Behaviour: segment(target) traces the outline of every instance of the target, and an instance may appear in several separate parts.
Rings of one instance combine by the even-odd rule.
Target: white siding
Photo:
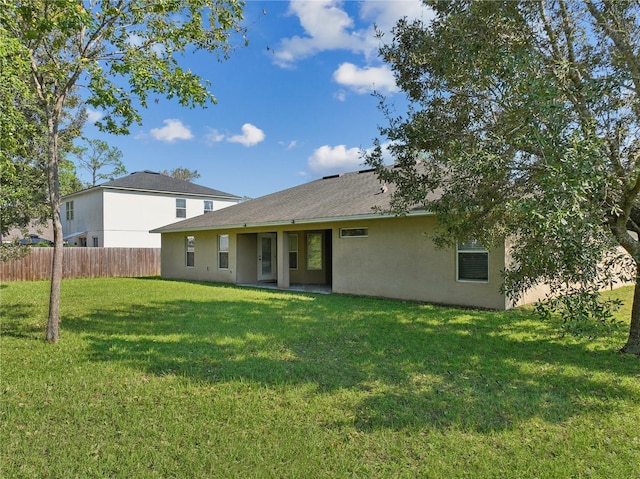
[[[92,246],[94,237],[98,238],[98,247],[130,247],[159,248],[161,244],[160,234],[148,233],[152,229],[203,214],[204,210],[204,200],[212,201],[214,211],[237,203],[236,201],[167,193],[141,192],[125,190],[112,190],[104,188],[97,188],[64,199],[62,207],[63,231],[65,235],[76,233],[86,233],[87,246]],[[176,198],[186,199],[186,218],[176,218]],[[66,212],[64,202],[74,201],[74,220],[66,222]],[[78,237],[71,239],[70,244],[80,245]]]
[[[106,190],[104,194],[105,201],[104,226],[105,247],[144,247],[159,248],[161,244],[160,234],[148,233],[152,229],[203,214],[204,210],[204,199],[213,200],[215,210],[237,203],[233,201],[224,201],[201,197],[163,193],[138,192],[122,190]],[[186,218],[176,218],[176,198],[186,198]]]
[[[99,245],[102,246],[103,220],[103,191],[100,189],[91,189],[79,195],[63,199],[61,207],[61,215],[63,231],[63,236],[67,236],[75,233],[85,233],[88,240],[88,245],[91,245],[91,237],[99,237]],[[66,203],[73,200],[74,210],[73,220],[66,220]],[[73,245],[78,245],[78,237],[70,239],[69,243]]]

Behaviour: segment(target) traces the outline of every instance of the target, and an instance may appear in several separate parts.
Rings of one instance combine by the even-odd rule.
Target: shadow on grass
[[[93,361],[116,361],[153,375],[180,375],[193,380],[212,383],[241,380],[269,385],[310,384],[325,394],[347,389],[356,391],[362,396],[355,412],[355,426],[361,429],[424,427],[487,431],[516,427],[520,421],[534,417],[551,422],[561,422],[579,414],[610,410],[618,400],[625,401],[637,396],[637,391],[610,377],[637,376],[637,366],[608,351],[590,353],[580,345],[558,342],[531,329],[544,327],[519,311],[503,313],[459,310],[401,302],[339,296],[258,293],[241,300],[171,301],[114,307],[93,312],[87,316],[65,318],[64,328],[82,335],[90,344]]]
[[[44,336],[44,325],[37,322],[25,322],[24,318],[31,318],[37,316],[34,312],[37,308],[33,305],[23,304],[3,304],[0,313],[0,336],[4,336],[22,339],[42,339]]]

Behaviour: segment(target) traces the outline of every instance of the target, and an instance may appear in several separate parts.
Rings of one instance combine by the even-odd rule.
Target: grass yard
[[[301,294],[152,279],[65,280],[63,284],[61,342],[53,346],[43,341],[48,302],[48,282],[21,282],[0,284],[1,331],[0,346],[0,477],[5,478],[154,478],[305,478],[318,477],[383,478],[640,478],[640,360],[615,353],[627,337],[625,326],[615,336],[592,341],[558,337],[553,326],[539,321],[527,311],[495,312],[462,310],[398,301],[330,295]],[[627,288],[616,293],[629,300],[631,293]]]

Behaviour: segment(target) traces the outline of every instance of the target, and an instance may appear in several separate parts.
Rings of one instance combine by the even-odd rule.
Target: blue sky
[[[299,1],[248,1],[244,10],[249,46],[238,46],[229,60],[219,62],[213,55],[189,54],[182,59],[181,66],[189,68],[211,82],[211,91],[219,102],[204,109],[189,109],[161,97],[142,112],[143,126],[134,125],[129,136],[104,135],[89,123],[83,133],[90,138],[101,138],[122,151],[124,164],[129,172],[144,170],[156,171],[184,167],[200,172],[196,183],[241,196],[257,197],[303,183],[326,175],[362,169],[361,150],[370,148],[385,120],[378,108],[378,100],[371,95],[375,89],[402,106],[405,96],[397,90],[391,73],[378,56],[380,40],[374,37],[374,24],[387,33],[399,17],[428,19],[429,11],[419,0],[377,0],[355,1],[321,0]],[[88,172],[78,170],[81,179],[88,181]],[[89,110],[90,118],[100,113]]]

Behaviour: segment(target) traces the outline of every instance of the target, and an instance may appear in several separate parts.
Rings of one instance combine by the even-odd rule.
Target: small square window
[[[488,264],[489,266],[488,256],[488,252],[484,246],[475,240],[462,243],[458,243],[457,250],[457,271],[458,281],[488,282],[489,277]]]

